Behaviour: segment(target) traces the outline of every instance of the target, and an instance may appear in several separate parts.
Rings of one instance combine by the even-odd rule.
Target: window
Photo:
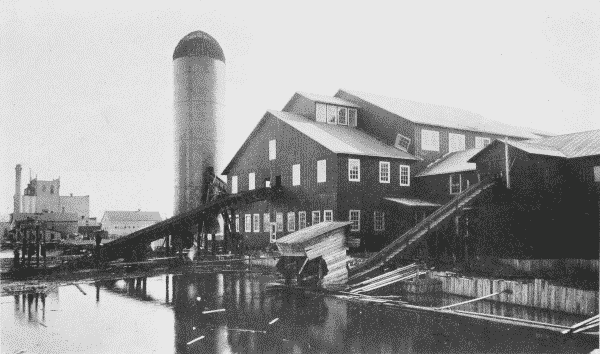
[[[276,140],[270,140],[269,143],[269,160],[275,160],[276,158]]]
[[[352,222],[351,229],[351,231],[360,231],[360,210],[350,210],[349,213],[349,221]]]
[[[292,177],[292,185],[295,186],[299,186],[300,184],[300,164],[295,164],[294,166],[293,164]]]
[[[251,232],[251,214],[245,214],[245,232]]]
[[[235,216],[235,232],[239,232],[239,224],[240,218],[239,214]]]
[[[295,231],[295,213],[293,212],[289,212],[287,215],[287,227],[288,231]]]
[[[50,189],[50,194],[54,194],[54,186],[51,186]]]
[[[338,110],[338,124],[343,125],[348,125],[347,114],[347,108],[343,107],[339,107]]]
[[[390,162],[380,161],[379,164],[379,182],[382,183],[390,183]]]
[[[322,103],[316,103],[316,121],[319,122],[326,122],[327,120],[327,112],[326,105]]]
[[[268,232],[270,229],[270,213],[264,213],[263,216],[263,228],[265,232]]]
[[[298,214],[298,228],[299,230],[305,228],[306,226],[306,212],[304,211],[299,211]]]
[[[249,190],[254,190],[255,188],[255,173],[249,173],[249,181],[248,186],[249,184]]]
[[[451,174],[450,177],[450,194],[459,194],[461,191],[461,174]]]
[[[399,166],[400,180],[400,186],[410,186],[410,166],[406,165],[401,165]]]
[[[360,160],[358,159],[348,159],[348,175],[349,181],[360,181]]]
[[[411,139],[403,135],[398,133],[396,137],[395,143],[394,146],[399,149],[406,151],[407,151],[411,141]]]
[[[459,134],[449,133],[449,152],[460,151],[466,150],[465,149],[465,135],[461,134]]]
[[[277,230],[278,232],[282,232],[284,231],[283,218],[283,213],[276,213],[276,220]]]
[[[314,225],[320,223],[320,211],[312,211],[312,225]]]
[[[256,232],[260,232],[260,214],[253,214],[253,231]]]
[[[600,166],[594,166],[594,181],[596,182],[600,182]]]
[[[330,124],[337,124],[337,112],[338,114],[337,108],[336,106],[328,105],[327,106],[327,123]]]
[[[319,183],[326,182],[326,160],[318,160],[317,163],[317,182]]]
[[[270,179],[268,178],[266,179],[265,180],[265,185],[263,185],[267,188],[270,188]]]
[[[238,177],[236,176],[232,176],[231,185],[231,193],[234,194],[238,193]]]
[[[46,192],[46,185],[43,185],[42,188],[42,192]]]
[[[475,137],[475,147],[478,148],[482,148],[490,144],[491,143],[491,139],[490,138],[480,137]]]
[[[348,111],[348,125],[352,127],[356,127],[357,125],[357,110],[352,108],[351,107]]]
[[[377,231],[384,231],[385,229],[385,223],[384,216],[384,212],[376,211],[374,213],[374,230]]]
[[[422,150],[435,151],[439,151],[439,132],[437,131],[432,131],[423,129],[422,131],[421,129],[421,144]]]
[[[331,210],[324,210],[324,215],[323,221],[325,222],[329,221],[333,221],[333,211]]]

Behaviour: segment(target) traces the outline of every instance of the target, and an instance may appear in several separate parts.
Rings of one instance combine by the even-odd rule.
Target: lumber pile
[[[414,263],[407,266],[387,272],[383,274],[356,284],[349,287],[348,291],[355,294],[368,292],[387,286],[391,285],[403,280],[414,278],[423,273],[419,272],[417,265]]]

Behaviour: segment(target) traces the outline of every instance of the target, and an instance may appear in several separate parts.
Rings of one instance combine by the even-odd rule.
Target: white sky
[[[506,2],[397,2],[299,2],[263,1],[166,3],[161,7],[141,2],[97,2],[93,5],[59,1],[15,3],[0,1],[0,217],[13,212],[14,168],[17,163],[23,164],[23,190],[31,171],[41,179],[61,178],[61,194],[91,195],[91,215],[101,218],[105,210],[156,210],[169,217],[173,209],[173,94],[172,53],[179,40],[190,32],[201,29],[216,38],[225,52],[227,68],[227,119],[231,129],[226,138],[225,156],[232,157],[267,109],[281,109],[297,90],[333,96],[339,87],[464,108],[495,120],[562,133],[600,128],[600,10],[599,2]]]

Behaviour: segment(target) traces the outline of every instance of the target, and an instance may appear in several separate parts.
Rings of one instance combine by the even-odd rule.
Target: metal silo
[[[203,31],[196,31],[187,35],[179,41],[173,55],[174,77],[175,164],[175,206],[174,215],[184,212],[201,204],[205,170],[211,166],[217,174],[223,158],[220,154],[223,150],[222,139],[224,133],[225,103],[225,59],[222,48],[213,37]]]

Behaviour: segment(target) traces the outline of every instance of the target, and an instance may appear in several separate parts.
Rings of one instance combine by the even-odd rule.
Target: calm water
[[[74,286],[61,287],[46,295],[32,295],[6,296],[1,298],[1,348],[3,353],[155,353],[234,353],[238,352],[307,353],[565,353],[575,352],[588,353],[598,346],[598,338],[591,336],[569,338],[556,333],[426,313],[420,313],[344,301],[329,297],[277,291],[265,291],[266,284],[275,281],[273,277],[254,274],[227,273],[173,275],[100,282],[81,286],[85,296]],[[226,312],[204,315],[196,300],[198,296],[206,298],[206,310],[225,308]],[[189,343],[202,336],[200,340]]]

